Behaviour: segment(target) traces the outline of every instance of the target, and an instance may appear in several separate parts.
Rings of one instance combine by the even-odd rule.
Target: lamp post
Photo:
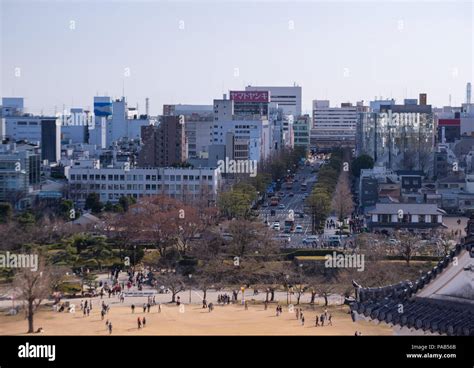
[[[189,304],[191,304],[192,298],[191,300],[192,296],[192,286],[191,284],[192,274],[190,274],[188,275],[190,282],[189,297]]]

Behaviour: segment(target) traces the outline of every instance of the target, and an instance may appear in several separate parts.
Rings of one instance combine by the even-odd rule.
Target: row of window
[[[436,215],[418,215],[418,223],[428,223],[426,222],[437,223],[438,221],[438,216]],[[387,224],[393,222],[392,219],[392,215],[388,214],[379,214],[378,217],[378,222]],[[413,219],[412,215],[408,214],[407,214],[400,217],[397,216],[397,222],[402,223],[412,223]]]
[[[137,190],[141,191],[145,190],[152,191],[159,191],[163,190],[168,191],[168,190],[175,191],[192,191],[194,192],[207,189],[211,192],[213,188],[212,185],[201,185],[197,184],[195,185],[191,184],[185,185],[178,184],[174,185],[164,184],[165,185],[157,184],[82,184],[78,183],[76,184],[71,184],[70,189],[73,190],[77,190],[102,191],[106,190],[113,191],[128,191]]]
[[[70,177],[71,181],[81,180],[98,181],[143,181],[144,179],[147,181],[153,181],[162,180],[162,175],[152,175],[112,174],[71,174]],[[164,181],[193,181],[204,180],[213,181],[213,175],[206,176],[208,175],[164,175]]]

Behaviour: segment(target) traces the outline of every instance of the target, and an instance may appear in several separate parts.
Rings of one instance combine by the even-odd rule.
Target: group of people
[[[227,294],[219,294],[217,298],[217,303],[225,305],[226,304],[230,304],[231,300],[231,297]]]
[[[110,310],[110,306],[106,304],[102,300],[101,311],[101,319],[103,320],[106,314],[108,314]]]
[[[85,302],[82,300],[81,299],[80,308],[83,312],[83,316],[89,316],[92,309],[92,300],[88,301],[89,300],[85,300]]]
[[[142,318],[138,317],[137,320],[138,329],[144,328],[146,325],[146,318],[144,317]]]
[[[324,327],[324,323],[325,325],[326,321],[328,326],[332,326],[332,315],[325,309],[324,313],[322,314],[318,317],[318,315],[316,315],[315,323],[315,327],[321,326]]]
[[[143,313],[150,313],[151,309],[152,306],[157,305],[153,297],[153,301],[152,302],[148,301],[148,303],[143,303],[142,307]],[[131,311],[133,315],[135,312],[135,308],[136,308],[135,304],[131,304]],[[162,304],[158,303],[158,313],[161,313],[161,305]]]
[[[281,315],[283,313],[283,309],[281,305],[277,305],[276,310],[276,315],[277,317]]]
[[[329,229],[335,229],[336,227],[336,221],[335,223],[333,219],[332,219],[328,219],[330,220],[326,220],[326,228]]]

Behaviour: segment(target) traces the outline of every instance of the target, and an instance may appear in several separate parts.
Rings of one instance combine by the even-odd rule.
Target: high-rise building
[[[329,107],[329,100],[313,100],[313,126],[311,132],[311,144],[322,150],[340,146],[355,147],[355,142],[357,125],[359,118],[359,108],[350,104],[342,104],[341,107]]]
[[[293,127],[294,145],[296,147],[300,147],[310,148],[310,137],[311,119],[309,115],[303,115],[296,118],[293,123]]]
[[[302,88],[299,86],[247,86],[245,90],[248,91],[268,91],[270,94],[270,101],[278,104],[278,107],[282,108],[285,115],[292,115],[296,118],[302,114]]]
[[[138,165],[141,167],[168,167],[185,162],[187,158],[187,153],[184,123],[182,116],[163,116],[158,125],[150,125],[142,127],[141,136],[143,142],[143,146],[138,157]]]
[[[41,156],[38,146],[31,144],[21,144],[11,143],[9,144],[0,145],[0,202],[6,201],[12,203],[16,206],[23,207],[21,204],[27,195],[40,186],[40,174]]]
[[[432,170],[433,150],[436,132],[434,126],[434,120],[431,105],[391,105],[381,105],[378,112],[371,111],[360,114],[360,121],[357,134],[357,154],[365,153],[369,155],[375,160],[376,164],[393,170],[406,169],[410,170],[417,169],[427,173]]]
[[[186,105],[179,104],[175,105],[163,105],[163,115],[183,116],[185,124],[185,134],[187,142],[188,156],[190,158],[205,158],[209,152],[209,147],[212,143],[212,132],[211,132],[214,119],[213,109],[213,105]]]
[[[231,99],[214,100],[214,122],[211,133],[212,145],[226,145],[226,154],[228,158],[255,160],[258,162],[268,157],[270,152],[270,134],[269,123],[267,115],[261,115],[257,113],[262,110],[266,114],[268,113],[268,98],[264,96],[265,92],[242,92],[246,95],[233,96],[231,91]],[[243,156],[245,151],[247,157]],[[235,113],[236,108],[239,112]]]

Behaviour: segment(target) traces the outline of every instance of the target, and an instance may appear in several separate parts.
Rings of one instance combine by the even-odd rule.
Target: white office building
[[[356,132],[359,117],[358,108],[349,104],[342,104],[341,107],[330,107],[329,100],[313,100],[313,126],[311,132],[311,142],[319,148],[330,148],[343,145],[355,147]]]
[[[221,182],[220,170],[216,168],[201,168],[197,169],[187,168],[131,168],[127,170],[128,167],[98,168],[96,163],[90,161],[88,165],[80,165],[69,168],[67,175],[70,185],[70,192],[73,199],[79,204],[83,204],[90,193],[98,193],[101,201],[115,203],[123,196],[129,196],[138,199],[144,197],[158,195],[164,195],[181,200],[206,200],[210,202],[215,201]]]
[[[238,159],[256,160],[258,162],[267,158],[270,154],[271,139],[269,122],[267,116],[255,115],[234,115],[234,101],[226,99],[214,100],[214,120],[211,131],[211,135],[212,145],[226,145],[226,155],[229,159],[233,159],[236,155],[235,148],[241,152],[248,151],[248,157],[244,157],[240,154]],[[246,144],[247,148],[244,150],[242,146]]]
[[[302,88],[299,86],[280,86],[282,87],[274,86],[248,86],[244,89],[247,91],[270,91],[270,101],[273,102],[278,103],[278,107],[282,108],[285,115],[292,115],[296,118],[302,114]]]

